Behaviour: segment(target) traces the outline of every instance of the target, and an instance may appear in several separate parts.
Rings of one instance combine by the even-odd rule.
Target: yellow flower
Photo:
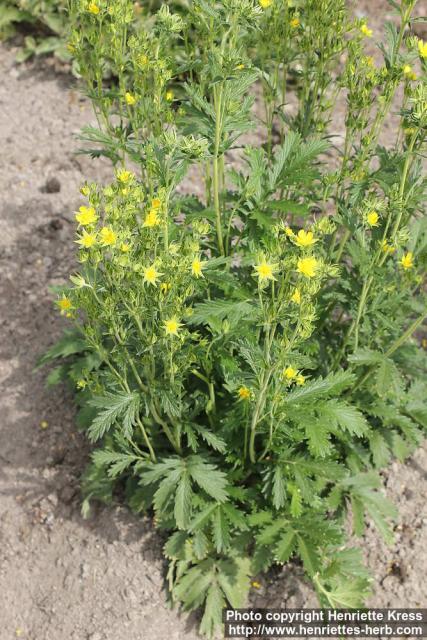
[[[259,5],[264,9],[270,7],[273,1],[274,0],[259,0]]]
[[[238,64],[235,68],[235,70],[243,70],[245,67],[245,65],[243,64]]]
[[[291,297],[291,301],[297,304],[300,304],[301,302],[301,296],[300,291],[297,287],[294,291],[294,292]]]
[[[172,90],[168,90],[166,93],[165,97],[168,102],[172,102],[174,98],[174,94]]]
[[[298,17],[294,17],[290,22],[290,26],[295,29],[296,28],[300,25],[300,21]]]
[[[298,374],[296,377],[296,384],[299,386],[303,386],[305,383],[305,376],[301,374]]]
[[[400,262],[401,266],[406,270],[411,268],[414,266],[413,261],[413,254],[412,252],[408,252],[401,258]]]
[[[245,386],[241,386],[243,387],[240,387],[237,393],[240,400],[246,400],[250,399],[251,395],[251,393],[249,389]]]
[[[263,282],[267,280],[275,280],[274,273],[274,266],[264,261],[254,267],[257,274],[260,282]]]
[[[163,322],[166,334],[169,335],[177,336],[179,331],[180,327],[182,327],[182,323],[181,323],[177,320],[175,316]]]
[[[84,229],[83,233],[76,242],[78,244],[85,248],[89,248],[96,244],[96,234],[91,234],[87,233]]]
[[[71,300],[64,294],[61,299],[57,301],[57,304],[61,312],[61,315],[66,314],[73,309],[73,306]]]
[[[86,184],[80,188],[80,193],[86,197],[90,194],[90,189],[88,185]]]
[[[143,268],[144,283],[145,282],[154,285],[152,286],[156,286],[157,281],[162,274],[156,270],[156,266],[152,265],[151,266]]]
[[[120,246],[120,250],[124,253],[125,253],[129,252],[131,247],[130,246],[128,243],[122,243]]]
[[[392,246],[388,244],[387,240],[383,240],[381,244],[381,248],[384,253],[390,254],[394,253],[396,249]]]
[[[159,209],[162,203],[161,199],[157,198],[153,198],[151,203],[151,207],[154,209]]]
[[[100,231],[100,236],[102,245],[105,246],[112,246],[116,244],[117,238],[116,234],[111,228],[107,227],[103,227]]]
[[[129,182],[133,179],[134,175],[132,172],[124,169],[122,169],[117,172],[117,178],[121,183],[125,184]]]
[[[252,587],[257,589],[261,588],[261,584],[260,583],[256,581],[252,581],[251,586],[252,584]]]
[[[424,40],[419,40],[418,42],[418,46],[419,54],[423,59],[427,58],[427,42],[422,41]]]
[[[363,24],[360,28],[361,33],[365,36],[367,37],[371,37],[373,35],[373,31],[366,25],[368,24]]]
[[[288,380],[290,380],[295,379],[298,375],[298,371],[291,366],[288,366],[283,372],[283,377]]]
[[[156,226],[160,224],[160,221],[156,210],[154,209],[150,209],[144,221],[143,226],[144,227],[152,227]]]
[[[378,214],[376,211],[372,211],[367,214],[366,219],[367,222],[370,227],[373,227],[378,226],[378,222],[379,218]]]
[[[294,232],[293,231],[290,227],[286,227],[285,230],[285,232],[288,237],[292,237],[294,236]]]
[[[317,241],[314,237],[312,232],[310,231],[306,232],[305,230],[300,230],[297,235],[295,242],[300,247],[308,247],[313,245]]]
[[[131,106],[135,104],[136,102],[136,97],[129,92],[126,92],[125,96],[125,100],[127,104],[127,105]]]
[[[192,275],[193,275],[198,278],[203,276],[202,272],[203,264],[200,260],[200,259],[196,257],[196,258],[193,259],[191,267]]]
[[[94,2],[90,2],[88,7],[88,11],[91,13],[95,15],[98,15],[100,11],[100,9],[98,5]]]
[[[415,81],[417,78],[416,74],[413,70],[411,66],[408,64],[403,67],[403,74],[410,80],[411,80]]]
[[[83,226],[89,225],[95,223],[97,220],[97,216],[94,207],[81,206],[79,209],[79,213],[75,216],[78,223]]]
[[[318,261],[313,257],[309,257],[302,259],[298,260],[297,267],[297,271],[306,277],[310,278],[314,277],[318,266]]]

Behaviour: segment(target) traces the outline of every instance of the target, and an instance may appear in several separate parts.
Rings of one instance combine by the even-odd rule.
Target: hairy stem
[[[222,128],[222,88],[214,88],[214,95],[215,117],[215,140],[213,164],[213,188],[214,204],[216,219],[216,228],[218,248],[221,255],[224,255],[224,248],[222,228],[222,220],[220,198],[220,151]]]

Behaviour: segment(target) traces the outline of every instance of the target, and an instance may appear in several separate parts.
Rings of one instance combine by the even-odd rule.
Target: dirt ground
[[[79,204],[78,186],[86,179],[108,180],[111,170],[108,163],[74,155],[79,144],[74,137],[82,125],[93,121],[89,103],[80,97],[72,77],[55,70],[52,60],[16,66],[13,47],[0,47],[0,136],[2,151],[0,183],[0,381],[0,640],[8,640],[18,637],[30,640],[198,640],[196,616],[181,616],[166,605],[162,541],[147,518],[136,518],[121,506],[98,508],[86,522],[80,516],[79,477],[88,457],[88,447],[75,428],[72,397],[62,388],[46,391],[43,371],[33,372],[37,358],[60,334],[64,323],[52,310],[50,287],[65,280],[73,267],[73,212]],[[425,581],[427,518],[424,499],[427,494],[427,447],[423,447],[404,465],[393,463],[385,475],[387,494],[399,507],[395,544],[387,548],[370,527],[361,544],[374,579],[374,593],[369,603],[373,606],[427,606],[427,585]],[[255,606],[316,606],[315,598],[299,567],[293,566],[272,572],[251,595]],[[369,3],[375,8],[370,23],[379,29],[387,12],[384,2]],[[356,11],[365,12],[368,2],[358,2]]]

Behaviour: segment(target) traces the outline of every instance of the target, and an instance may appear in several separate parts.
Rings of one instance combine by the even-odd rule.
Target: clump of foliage
[[[3,0],[0,9],[0,39],[6,39],[15,35],[18,30],[26,32],[23,46],[17,54],[17,60],[21,62],[34,55],[49,54],[53,53],[62,60],[70,60],[70,55],[66,47],[67,31],[67,16],[66,12],[67,2],[63,0]]]
[[[0,8],[0,40],[6,40],[14,36],[19,32],[25,35],[22,48],[18,51],[17,62],[23,62],[33,56],[52,54],[66,63],[72,59],[67,44],[69,27],[68,18],[69,0],[2,0]],[[161,3],[157,0],[141,3],[137,1],[133,3],[134,21],[136,26],[140,21],[149,20],[153,13],[157,11]],[[185,0],[181,2],[177,0],[168,3],[178,10],[186,6]]]
[[[170,534],[165,548],[171,597],[187,610],[204,607],[200,631],[211,636],[220,624],[223,605],[242,606],[253,575],[299,557],[324,607],[361,605],[371,585],[356,548],[348,548],[343,522],[350,509],[356,534],[362,535],[367,517],[389,541],[394,508],[384,497],[378,472],[394,456],[402,461],[419,443],[427,423],[426,356],[412,336],[427,316],[423,286],[427,257],[427,239],[423,203],[427,181],[421,170],[427,129],[427,45],[411,35],[411,16],[416,0],[391,2],[400,23],[386,25],[386,43],[378,43],[379,62],[365,54],[366,42],[376,36],[365,21],[351,19],[342,0],[312,0],[290,3],[285,0],[194,0],[179,14],[163,4],[152,20],[134,30],[132,3],[73,0],[69,9],[73,27],[70,44],[100,125],[83,131],[89,154],[109,156],[116,169],[111,185],[84,184],[81,191],[87,201],[76,214],[79,269],[56,303],[74,326],[43,360],[75,356],[50,374],[51,383],[68,376],[78,389],[79,423],[96,446],[84,483],[86,511],[91,499],[111,500],[115,484],[124,485],[129,503],[136,512],[154,510],[156,526]],[[332,146],[334,106],[339,95],[347,101],[343,145]],[[378,142],[389,111],[397,113],[395,141],[387,149]],[[118,86],[105,88],[102,71],[107,64],[118,77]]]

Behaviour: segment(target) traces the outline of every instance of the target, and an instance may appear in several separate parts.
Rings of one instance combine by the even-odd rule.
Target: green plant
[[[32,56],[53,53],[62,60],[70,60],[70,55],[66,48],[67,26],[65,8],[66,10],[66,2],[61,0],[4,0],[0,8],[0,39],[6,39],[16,34],[18,28],[26,27],[29,32],[25,37],[23,46],[17,54],[17,60],[21,62]]]
[[[0,9],[0,40],[6,40],[14,36],[19,32],[25,34],[23,44],[17,54],[17,62],[23,62],[33,56],[53,54],[61,60],[68,62],[71,58],[70,52],[67,46],[68,29],[67,12],[68,0],[3,0]],[[146,21],[159,8],[160,2],[153,0],[142,4],[138,2],[133,3],[134,22],[136,27],[140,21]],[[178,10],[185,8],[186,4],[185,0],[177,0],[168,3]]]
[[[220,624],[223,605],[242,606],[250,585],[250,576],[299,556],[323,606],[360,606],[371,584],[356,549],[345,547],[344,517],[350,507],[356,534],[362,534],[368,516],[388,541],[395,510],[383,495],[377,470],[387,464],[391,455],[403,460],[419,443],[427,423],[425,392],[426,355],[412,337],[426,317],[424,281],[427,240],[423,205],[426,183],[421,164],[427,128],[426,44],[412,37],[409,28],[415,1],[390,2],[400,17],[400,27],[389,25],[380,68],[364,52],[364,39],[372,35],[366,22],[349,20],[343,2],[288,3],[284,0],[225,0],[220,3],[195,0],[180,14],[172,13],[165,3],[143,29],[131,30],[133,12],[128,0],[105,3],[74,0],[69,4],[73,29],[70,44],[100,125],[83,131],[86,153],[109,156],[115,167],[115,180],[108,186],[85,184],[81,189],[88,202],[76,213],[80,268],[58,299],[58,307],[75,325],[42,361],[72,357],[50,373],[50,383],[66,377],[78,387],[79,423],[97,447],[84,480],[86,513],[90,499],[110,500],[117,481],[125,486],[128,502],[136,512],[154,509],[156,526],[171,533],[164,551],[170,562],[168,578],[171,597],[186,609],[205,607],[200,631],[211,636]],[[329,122],[337,95],[347,96],[344,147],[330,159]],[[379,134],[402,85],[403,95],[396,138],[390,149],[378,145]],[[246,144],[245,136],[258,121],[262,145]],[[114,88],[104,86],[103,70],[107,64],[119,79]],[[264,97],[263,113],[254,98],[260,86]],[[283,109],[288,96],[295,102],[294,114]],[[190,168],[193,182],[183,182]]]

